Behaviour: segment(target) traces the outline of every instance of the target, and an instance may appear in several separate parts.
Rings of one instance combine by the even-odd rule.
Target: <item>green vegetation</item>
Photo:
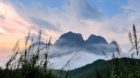
[[[140,78],[140,61],[139,59],[123,58],[115,58],[117,59],[113,59],[108,61],[102,60],[98,60],[91,64],[89,64],[80,68],[70,71],[69,73],[71,76],[71,78]],[[134,66],[135,64],[135,68]]]

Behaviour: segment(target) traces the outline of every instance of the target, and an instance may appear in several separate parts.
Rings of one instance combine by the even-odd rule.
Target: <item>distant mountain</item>
[[[108,43],[104,37],[100,36],[92,35],[94,34],[90,35],[90,37],[86,40],[84,42],[82,35],[80,33],[68,32],[66,33],[65,33],[62,35],[60,37],[56,42],[55,45],[61,46],[65,46],[69,45],[73,46],[74,45],[80,46],[84,45],[97,44],[108,44]]]
[[[93,34],[89,36],[90,37],[86,40],[83,40],[83,38],[81,34],[80,33],[69,32],[62,34],[58,40],[57,39],[54,45],[54,46],[58,48],[57,51],[58,54],[60,52],[58,52],[60,48],[61,51],[67,48],[68,49],[65,53],[77,51],[77,49],[82,49],[82,51],[89,52],[96,54],[103,54],[103,52],[109,53],[117,51],[116,49],[116,45],[111,43],[111,44],[107,42],[107,41],[104,37],[100,36],[93,35]]]
[[[93,35],[93,34],[89,36],[90,37],[86,40],[85,41],[80,33],[68,32],[63,34],[62,34],[54,44],[51,44],[51,46],[49,50],[50,51],[49,56],[51,58],[55,57],[59,57],[67,55],[77,51],[82,52],[92,53],[98,55],[103,55],[112,53],[118,51],[117,46],[118,48],[118,43],[115,41],[110,42],[112,43],[108,43],[106,39],[104,37],[100,36]],[[46,44],[42,42],[38,43],[40,42],[37,42],[33,44],[37,46],[43,45],[42,46],[46,45]],[[44,51],[43,53],[45,53]]]

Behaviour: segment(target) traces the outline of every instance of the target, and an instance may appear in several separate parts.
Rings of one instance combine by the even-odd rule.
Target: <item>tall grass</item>
[[[126,61],[125,64],[117,64],[120,63],[116,58],[112,64],[111,78],[140,78],[140,71],[139,66],[140,64],[137,62],[132,62],[135,60],[130,61]],[[129,32],[128,37],[129,35],[129,40],[132,46],[132,47],[129,52],[131,52],[131,58],[133,59],[139,57],[140,42],[140,38],[139,40],[137,33],[137,30],[135,26],[136,25],[133,25],[132,32]],[[128,67],[131,65],[133,65],[133,67]],[[115,57],[114,53],[113,56],[114,57]],[[131,69],[131,70],[128,69],[132,68]],[[135,54],[135,58],[134,56]],[[124,66],[125,65],[127,66]]]
[[[140,43],[140,39],[139,39],[137,34],[137,30],[134,24],[133,26],[132,33],[130,30],[129,35],[129,40],[132,46],[132,49],[131,47],[130,52],[133,54],[131,54],[133,58],[134,54],[137,56],[139,56]]]
[[[26,38],[25,39],[25,45],[23,49],[19,48],[19,42],[18,40],[13,49],[14,53],[11,57],[6,64],[6,66],[5,70],[1,73],[0,74],[0,78],[60,78],[55,74],[54,74],[52,69],[50,67],[49,69],[48,62],[49,64],[48,57],[48,53],[49,53],[48,49],[50,48],[51,42],[51,38],[47,41],[49,42],[44,43],[44,45],[41,45],[41,38],[42,34],[40,29],[38,36],[38,41],[34,41],[33,37],[32,39],[31,36],[30,30]],[[42,58],[43,59],[40,59],[40,55],[41,51],[45,51],[44,50],[46,51]],[[39,46],[34,45],[36,44],[37,42]],[[40,47],[41,46],[43,47]]]

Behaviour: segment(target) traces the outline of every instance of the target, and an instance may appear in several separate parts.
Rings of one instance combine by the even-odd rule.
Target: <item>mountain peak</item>
[[[91,35],[90,35],[86,42],[89,43],[101,44],[99,43],[103,44],[107,44],[108,43],[105,39],[105,38],[101,36],[97,36],[93,34]]]
[[[82,35],[79,33],[75,33],[71,31],[70,31],[66,33],[65,33],[62,35],[60,37],[56,42],[55,44],[63,46],[68,45],[82,45],[84,41]]]
[[[75,33],[71,31],[68,32],[63,34],[60,38],[68,38],[66,39],[70,38],[71,39],[70,37],[77,37],[83,39],[81,34],[79,33]]]
[[[117,42],[113,40],[110,44],[119,44]]]

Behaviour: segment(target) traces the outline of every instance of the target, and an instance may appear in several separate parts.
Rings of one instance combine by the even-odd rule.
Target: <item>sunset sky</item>
[[[44,36],[43,34],[44,39],[48,39],[51,35],[52,37],[52,42],[56,42],[54,41],[62,34],[66,32],[71,31],[81,33],[84,37],[84,39],[87,39],[90,34],[100,35],[106,38],[108,42],[112,42],[110,41],[115,40],[121,45],[123,51],[126,52],[128,51],[130,46],[128,38],[128,33],[131,29],[134,23],[139,30],[140,26],[140,0],[0,0],[0,63],[4,63],[7,57],[8,59],[11,53],[12,53],[12,49],[17,40],[21,40],[24,39],[30,29],[31,29],[32,35],[36,34],[39,29],[43,30]]]

